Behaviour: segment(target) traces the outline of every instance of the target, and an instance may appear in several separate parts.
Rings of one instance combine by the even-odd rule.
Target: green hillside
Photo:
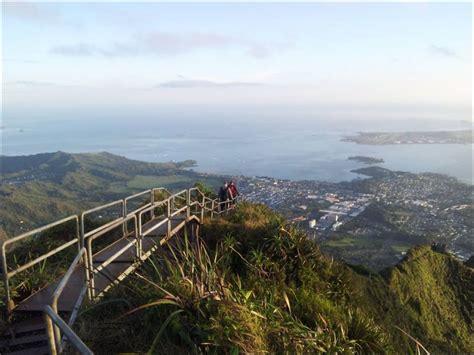
[[[169,353],[311,353],[315,352],[342,353],[415,353],[424,347],[431,353],[473,353],[474,344],[469,335],[473,333],[474,271],[448,255],[435,252],[428,247],[418,247],[411,250],[400,264],[381,273],[376,273],[338,261],[320,252],[318,245],[310,241],[303,232],[287,227],[284,219],[263,205],[241,204],[230,216],[205,223],[200,240],[188,241],[181,239],[165,248],[105,297],[101,302],[83,310],[76,325],[78,333],[95,351]]]
[[[194,161],[159,163],[150,163],[132,160],[108,153],[86,154],[70,154],[62,152],[12,157],[0,156],[0,227],[0,237],[11,236],[69,215],[78,213],[83,209],[122,198],[135,192],[158,186],[173,189],[188,187],[197,181],[204,181],[212,186],[217,185],[220,181],[216,178],[205,176],[186,169],[195,165]]]

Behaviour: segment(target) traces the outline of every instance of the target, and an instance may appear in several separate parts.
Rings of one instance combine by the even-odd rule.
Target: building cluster
[[[451,253],[462,259],[468,258],[474,251],[472,214],[466,213],[473,205],[474,190],[472,186],[462,184],[449,177],[433,174],[411,174],[407,173],[381,178],[341,183],[333,183],[313,181],[294,181],[263,177],[240,177],[239,184],[242,192],[246,199],[252,202],[263,203],[283,214],[289,221],[317,234],[319,238],[326,239],[336,235],[341,228],[345,232],[351,232],[352,224],[348,227],[343,228],[348,222],[356,219],[372,204],[376,202],[387,223],[380,229],[380,221],[370,220],[377,217],[364,214],[363,223],[358,223],[353,235],[373,235],[377,233],[403,233],[414,237],[425,236],[431,239],[446,242]]]
[[[290,221],[310,230],[315,230],[322,234],[327,231],[336,231],[346,222],[356,217],[366,209],[374,198],[374,194],[358,193],[345,189],[338,188],[337,184],[326,183],[313,181],[293,181],[277,179],[266,177],[256,177],[254,178],[240,178],[241,189],[246,200],[265,204],[284,214]]]

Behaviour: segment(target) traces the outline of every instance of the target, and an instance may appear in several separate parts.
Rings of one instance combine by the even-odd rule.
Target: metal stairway
[[[86,297],[90,303],[98,299],[113,286],[122,280],[171,238],[183,234],[197,235],[200,225],[207,216],[214,217],[231,209],[233,204],[220,202],[206,197],[197,187],[172,194],[164,188],[155,188],[84,212],[79,216],[72,216],[5,241],[1,246],[3,275],[9,323],[7,328],[0,337],[0,354],[54,354],[61,353],[67,344],[81,354],[92,354],[90,350],[71,329],[81,305]],[[60,253],[77,243],[78,253],[66,273],[16,304],[11,296],[10,283],[11,278],[44,260]],[[76,223],[76,238],[14,269],[8,265],[7,255],[15,243],[34,238],[40,242],[41,237],[40,233],[70,222]],[[121,207],[121,215],[98,226],[88,231],[85,222],[88,216],[105,210],[112,207]],[[100,250],[94,250],[96,244],[118,231],[118,237],[110,243],[100,244]],[[147,199],[140,203],[139,207],[129,212],[132,201],[143,197]]]

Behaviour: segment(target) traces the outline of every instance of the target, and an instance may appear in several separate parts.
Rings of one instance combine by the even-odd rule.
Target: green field
[[[332,239],[326,242],[324,242],[324,245],[331,247],[338,248],[343,248],[352,246],[356,246],[360,247],[365,246],[373,242],[369,236],[369,238],[365,237],[351,237],[347,236],[342,238]]]
[[[189,187],[191,185],[195,182],[195,178],[187,176],[181,175],[155,176],[137,175],[131,180],[127,182],[127,186],[131,189],[148,189],[154,187],[173,187],[178,185],[183,184]]]
[[[394,250],[394,251],[400,253],[405,252],[411,248],[413,246],[411,246],[407,244],[395,244],[390,247]]]

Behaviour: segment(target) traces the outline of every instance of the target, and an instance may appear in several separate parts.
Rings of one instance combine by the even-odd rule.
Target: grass
[[[411,245],[403,244],[394,244],[390,246],[395,252],[400,253],[408,251],[412,246]]]
[[[85,304],[74,327],[80,336],[96,353],[222,353],[226,354],[249,353],[423,353],[423,347],[434,353],[469,353],[474,351],[474,345],[471,338],[474,291],[474,272],[448,255],[433,252],[429,247],[419,247],[409,251],[402,263],[380,274],[360,267],[351,267],[322,253],[318,245],[309,240],[304,232],[287,225],[284,219],[265,206],[242,203],[228,216],[208,222],[202,226],[202,237],[196,239],[176,238],[157,253],[96,304]],[[57,266],[48,261],[23,281],[28,282],[43,278],[46,270]],[[345,238],[343,243],[352,243],[351,238]]]
[[[412,250],[400,265],[381,274],[359,267],[350,267],[323,254],[317,245],[307,239],[303,232],[287,226],[285,220],[265,206],[242,203],[230,216],[207,222],[203,227],[201,240],[178,239],[148,260],[139,270],[114,289],[99,303],[83,310],[75,327],[82,338],[96,351],[154,353],[351,353],[396,353],[419,354],[426,353],[424,348],[433,353],[472,353],[473,346],[468,337],[472,310],[472,273],[446,255],[434,253],[428,248]],[[342,243],[356,242],[347,237]]]
[[[145,190],[151,187],[172,187],[181,184],[186,184],[187,187],[193,184],[195,180],[193,177],[179,175],[159,176],[149,176],[137,175],[131,180],[127,182],[127,187],[131,189]]]
[[[152,353],[159,352],[235,353],[368,352],[384,353],[389,347],[387,333],[366,314],[346,304],[341,265],[322,255],[317,245],[309,241],[303,233],[295,229],[287,229],[282,218],[264,206],[243,204],[229,217],[205,225],[203,239],[177,239],[175,244],[166,246],[163,252],[152,257],[140,270],[106,296],[101,305],[94,305],[92,310],[85,309],[76,326],[81,336],[97,351],[106,348],[112,352],[135,352]],[[103,321],[115,319],[106,330],[98,330]]]
[[[359,236],[355,237],[347,236],[341,237],[334,239],[330,239],[324,242],[324,245],[335,248],[342,248],[353,247],[355,246],[359,248],[363,248],[369,246],[373,246],[378,243],[380,244],[380,240],[378,240],[369,236]]]

